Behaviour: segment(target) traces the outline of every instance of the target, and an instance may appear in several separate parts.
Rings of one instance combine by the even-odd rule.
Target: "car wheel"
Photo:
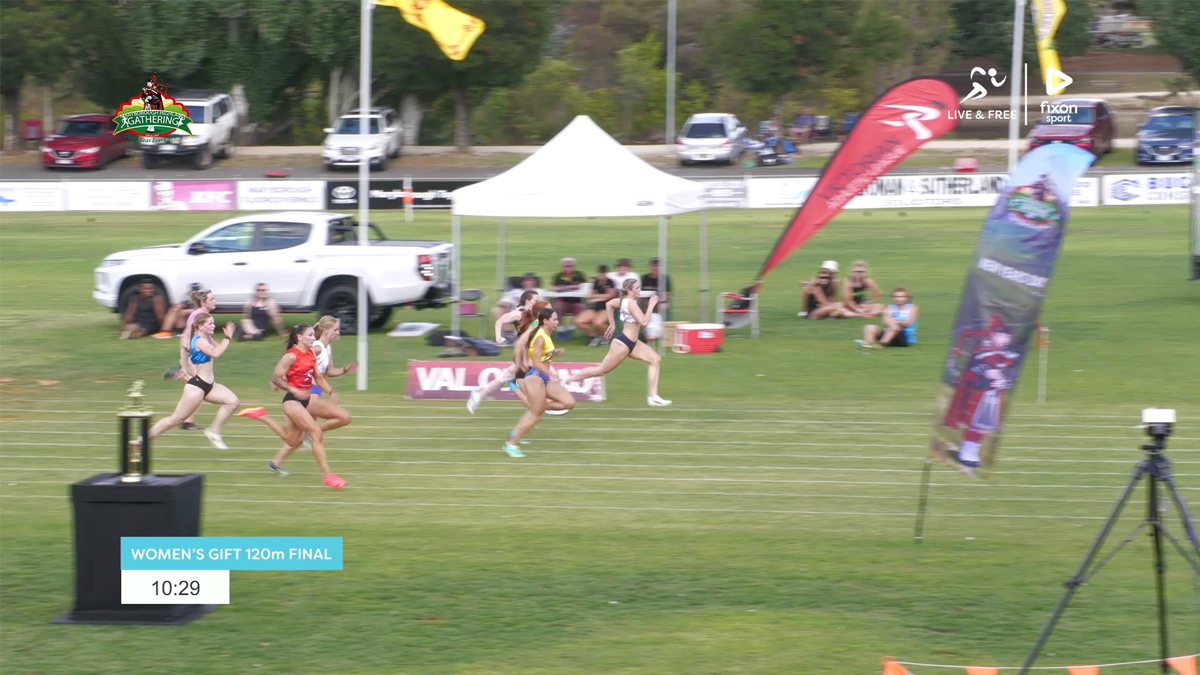
[[[382,328],[387,324],[392,314],[392,307],[383,307],[381,308],[372,308],[368,324],[370,329],[375,330]]]
[[[377,164],[379,171],[384,172],[388,170],[389,166],[389,158],[386,152],[381,156]]]
[[[212,165],[213,159],[213,153],[207,146],[202,148],[193,156],[192,165],[194,170],[206,170]]]
[[[232,136],[222,148],[218,155],[219,159],[228,159],[234,156],[235,150],[235,145]]]
[[[159,166],[158,157],[143,151],[143,164],[144,168],[153,170]]]

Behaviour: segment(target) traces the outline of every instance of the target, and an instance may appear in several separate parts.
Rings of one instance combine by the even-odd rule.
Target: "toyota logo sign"
[[[354,187],[346,186],[340,186],[335,188],[331,192],[332,196],[337,199],[353,199],[356,195],[356,190]]]

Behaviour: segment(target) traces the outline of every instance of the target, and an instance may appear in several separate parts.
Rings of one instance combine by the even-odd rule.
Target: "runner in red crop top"
[[[346,482],[333,473],[327,462],[321,427],[307,409],[310,401],[313,381],[324,390],[329,388],[323,374],[315,368],[315,356],[311,348],[315,338],[313,327],[299,324],[291,329],[285,353],[275,368],[271,382],[275,388],[285,390],[282,407],[289,424],[285,427],[267,416],[265,408],[260,407],[243,410],[239,415],[263,421],[290,446],[298,445],[302,434],[307,433],[311,441],[313,454],[324,476],[324,484],[334,488],[342,488]],[[270,468],[276,470],[276,464],[272,462]]]

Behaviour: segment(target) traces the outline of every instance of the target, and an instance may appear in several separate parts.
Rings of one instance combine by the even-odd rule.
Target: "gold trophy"
[[[153,413],[145,404],[142,390],[145,382],[140,380],[134,382],[127,396],[130,402],[118,414],[120,425],[120,482],[125,483],[139,483],[148,482],[152,477],[150,470],[150,450],[149,435],[150,423]]]

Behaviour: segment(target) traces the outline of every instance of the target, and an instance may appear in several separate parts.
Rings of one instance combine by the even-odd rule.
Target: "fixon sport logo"
[[[1138,198],[1141,194],[1141,184],[1139,180],[1131,179],[1122,179],[1112,183],[1110,189],[1110,194],[1112,198],[1120,201],[1129,201]]]

